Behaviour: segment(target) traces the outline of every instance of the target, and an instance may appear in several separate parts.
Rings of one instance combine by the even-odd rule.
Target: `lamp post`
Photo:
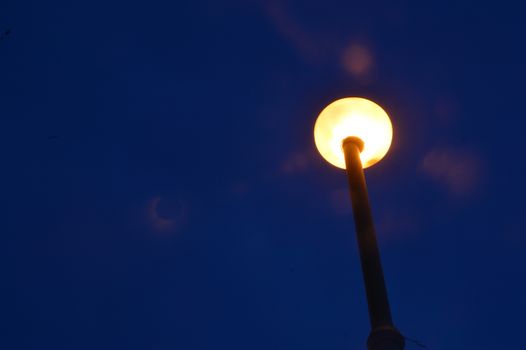
[[[363,169],[376,163],[384,157],[388,150],[392,139],[392,125],[386,112],[379,106],[373,102],[362,98],[353,97],[338,100],[327,106],[320,114],[316,122],[314,132],[316,146],[323,157],[332,164],[346,170],[348,179],[355,226],[366,293],[371,327],[371,332],[368,339],[367,344],[369,350],[403,350],[405,343],[404,338],[394,326],[389,305],[380,258]]]

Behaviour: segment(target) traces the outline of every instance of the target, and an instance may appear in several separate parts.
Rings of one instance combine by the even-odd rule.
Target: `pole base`
[[[370,350],[403,350],[405,346],[405,341],[404,337],[400,334],[398,330],[392,327],[384,327],[373,330],[369,336],[367,342],[367,348]]]

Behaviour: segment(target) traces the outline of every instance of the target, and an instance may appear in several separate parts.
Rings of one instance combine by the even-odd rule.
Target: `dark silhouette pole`
[[[363,149],[364,144],[362,140],[356,137],[349,137],[344,140],[342,145],[344,153],[354,219],[367,300],[371,326],[371,332],[368,339],[367,344],[369,350],[403,350],[405,343],[404,338],[393,325],[381,263],[369,201],[363,168],[360,157],[360,153]]]

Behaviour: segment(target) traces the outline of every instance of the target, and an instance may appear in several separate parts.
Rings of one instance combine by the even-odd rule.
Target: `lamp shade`
[[[364,169],[376,163],[384,157],[390,146],[392,139],[392,125],[388,115],[379,105],[367,99],[358,97],[349,97],[337,100],[328,105],[317,118],[314,129],[315,144],[321,155],[330,163],[342,169],[346,169],[342,145],[343,140],[350,136],[359,137],[363,141],[364,146],[360,156]]]

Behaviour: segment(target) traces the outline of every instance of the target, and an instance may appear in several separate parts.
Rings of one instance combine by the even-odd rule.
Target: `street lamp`
[[[405,343],[404,338],[394,326],[389,305],[369,201],[363,169],[375,164],[384,157],[388,150],[392,139],[392,125],[386,112],[379,106],[373,102],[363,98],[353,97],[340,99],[330,104],[320,113],[314,128],[314,136],[316,145],[321,155],[330,163],[347,171],[351,200],[368,306],[371,328],[371,332],[368,338],[367,345],[369,350],[403,350]]]

